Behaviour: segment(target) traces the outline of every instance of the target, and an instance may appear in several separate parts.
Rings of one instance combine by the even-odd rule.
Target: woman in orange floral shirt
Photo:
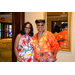
[[[54,36],[51,32],[47,31],[44,30],[44,28],[45,20],[36,20],[35,22],[37,26],[38,32],[39,33],[37,33],[33,36],[33,40],[34,39],[32,43],[34,48],[34,61],[37,62],[51,62],[56,60],[56,55],[59,49],[60,49],[59,46],[59,45]]]
[[[68,28],[67,24],[63,24],[60,26],[64,29],[56,35],[56,39],[58,40],[60,47],[68,47],[68,43],[67,45],[68,39]]]

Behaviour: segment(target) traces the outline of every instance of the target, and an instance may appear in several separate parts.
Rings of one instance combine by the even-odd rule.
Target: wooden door
[[[12,12],[12,62],[16,62],[17,60],[17,59],[14,52],[14,42],[16,37],[20,32],[24,23],[24,19],[25,15],[24,17],[24,12]]]

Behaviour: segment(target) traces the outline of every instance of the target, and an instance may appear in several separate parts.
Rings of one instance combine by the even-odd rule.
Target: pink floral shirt
[[[34,56],[34,49],[33,49],[33,46],[30,43],[28,43],[29,44],[27,48],[27,41],[28,41],[28,37],[25,38],[25,35],[22,36],[21,39],[19,40],[19,45],[18,45],[18,53],[19,53],[19,56],[23,62],[33,62],[33,56]],[[33,41],[32,37],[29,36],[29,42],[31,41]],[[27,39],[26,39],[27,38]]]

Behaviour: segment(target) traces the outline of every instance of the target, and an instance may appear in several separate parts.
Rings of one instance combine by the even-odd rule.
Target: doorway
[[[0,62],[12,62],[12,14],[11,13],[7,13],[6,11],[6,13],[0,12]],[[1,20],[2,16],[4,19],[5,20]]]
[[[22,25],[24,24],[24,18],[25,16],[24,16],[24,12],[0,12],[0,18],[5,15],[4,19],[5,18],[9,16],[9,13],[11,15],[12,18],[11,18],[11,22],[9,18],[5,19],[5,21],[2,21],[0,20],[0,62],[16,62],[17,60],[16,60],[16,57],[14,52],[14,41],[15,41],[15,39],[18,33],[20,33],[21,28],[22,29]],[[11,42],[9,43],[9,41]],[[6,43],[4,43],[5,41]],[[7,20],[9,20],[7,21]],[[1,43],[1,42],[3,42]],[[8,22],[9,21],[9,22]],[[7,45],[8,45],[8,46]]]
[[[12,23],[8,23],[2,22],[0,24],[0,38],[3,39],[8,38],[12,38]]]

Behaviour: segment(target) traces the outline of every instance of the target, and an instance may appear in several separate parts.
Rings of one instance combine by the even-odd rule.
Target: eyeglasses
[[[25,27],[26,29],[30,29],[30,27]]]
[[[44,24],[39,25],[38,23],[37,26],[44,26]]]

